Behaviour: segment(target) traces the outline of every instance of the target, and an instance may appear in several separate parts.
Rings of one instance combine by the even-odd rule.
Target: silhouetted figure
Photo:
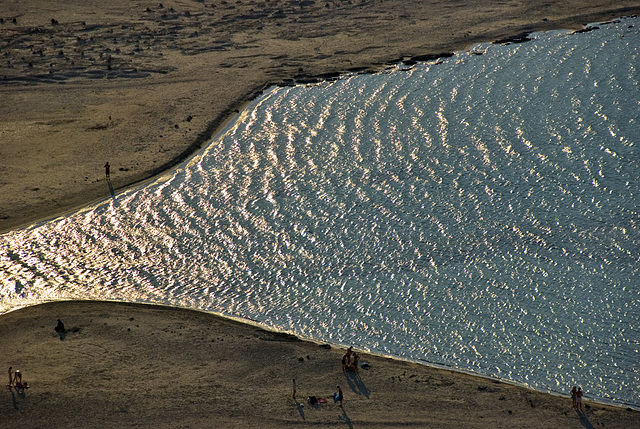
[[[573,408],[576,409],[577,409],[577,390],[576,386],[573,386],[570,392],[572,400]]]
[[[582,402],[583,393],[580,386],[578,389],[576,393],[577,401],[577,407],[581,412],[583,411]]]
[[[16,370],[15,372],[14,383],[14,387],[20,392],[22,392],[24,388],[25,389],[29,388],[29,386],[27,382],[23,382],[22,377],[20,370]]]
[[[57,321],[57,326],[54,328],[56,332],[65,332],[65,327],[63,322],[59,319]]]
[[[108,162],[106,162],[104,166],[105,170],[105,174],[108,181],[110,178],[110,166]]]
[[[359,356],[357,353],[353,353],[353,360],[352,367],[352,371],[357,372],[358,372]]]

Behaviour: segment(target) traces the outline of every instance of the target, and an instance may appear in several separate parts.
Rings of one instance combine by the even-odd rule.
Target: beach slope
[[[207,427],[233,428],[332,427],[376,428],[409,427],[466,428],[573,428],[590,427],[627,428],[640,426],[640,412],[593,403],[587,399],[584,414],[572,410],[571,400],[481,378],[361,353],[360,362],[368,362],[371,368],[354,373],[343,373],[340,362],[345,350],[300,340],[292,335],[276,333],[202,312],[149,305],[87,301],[46,303],[12,312],[0,317],[0,362],[4,363],[5,384],[9,365],[20,370],[31,387],[21,392],[4,388],[0,406],[0,428],[105,428],[142,427],[146,428]],[[342,409],[330,398],[339,384],[344,392],[344,405]],[[325,398],[329,402],[314,407],[306,403],[309,396]],[[66,332],[54,331],[58,318],[64,323]],[[292,397],[292,381],[297,380],[297,403]]]

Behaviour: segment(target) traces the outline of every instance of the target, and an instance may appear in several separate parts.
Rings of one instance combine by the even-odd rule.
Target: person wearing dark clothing
[[[335,392],[333,396],[334,400],[334,403],[339,403],[339,407],[342,407],[343,405],[343,393],[340,386],[338,384],[337,388],[337,392]]]
[[[59,319],[57,321],[57,326],[54,328],[56,332],[63,332],[65,331],[65,327],[63,322]]]

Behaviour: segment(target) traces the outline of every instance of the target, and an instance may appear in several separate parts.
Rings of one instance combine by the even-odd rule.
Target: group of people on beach
[[[573,404],[573,408],[582,412],[583,411],[582,402],[583,393],[580,387],[573,386],[570,392]]]
[[[29,387],[27,382],[22,380],[22,374],[20,370],[13,371],[12,367],[10,366],[8,371],[9,381],[7,386],[10,390],[13,386],[17,389],[25,389]]]
[[[343,372],[350,371],[357,372],[358,370],[359,359],[360,359],[359,355],[352,350],[352,347],[349,347],[346,352],[342,359],[342,368]]]
[[[351,371],[356,372],[358,371],[359,361],[360,358],[357,353],[353,351],[352,347],[349,347],[343,356],[342,361],[342,368],[343,372]],[[332,397],[335,404],[342,408],[344,395],[340,385],[338,385],[335,392],[333,393]],[[327,400],[323,398],[314,396],[309,396],[307,402],[311,405],[326,404]],[[297,384],[296,379],[292,379],[292,397],[297,404],[296,396],[297,390]]]

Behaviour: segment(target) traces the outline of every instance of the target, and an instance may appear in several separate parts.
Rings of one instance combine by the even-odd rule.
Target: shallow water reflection
[[[134,189],[63,219],[4,235],[0,241],[0,312],[52,299],[89,298],[166,303],[247,318],[303,336],[512,380],[538,389],[564,393],[571,384],[582,385],[590,397],[639,406],[637,358],[640,341],[638,215],[637,111],[640,103],[637,18],[584,34],[546,33],[525,44],[478,47],[485,55],[460,54],[442,61],[374,75],[358,75],[320,85],[274,88],[258,99],[205,150],[182,167],[146,187]]]

